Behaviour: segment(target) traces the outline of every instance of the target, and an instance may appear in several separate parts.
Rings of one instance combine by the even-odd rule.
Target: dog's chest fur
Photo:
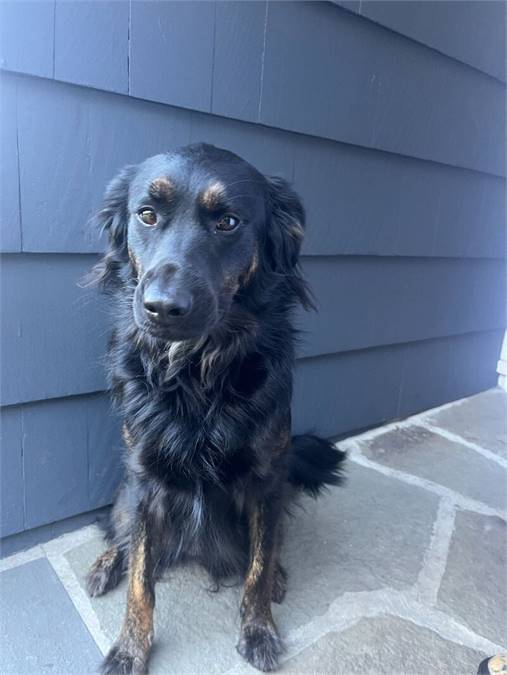
[[[123,373],[124,380],[115,385],[127,391],[128,397],[119,395],[132,444],[128,460],[129,469],[151,493],[150,507],[155,525],[158,529],[157,540],[164,543],[160,556],[161,570],[181,559],[189,558],[201,562],[215,579],[244,572],[246,567],[248,546],[245,540],[246,527],[244,507],[245,489],[255,474],[262,473],[265,459],[255,446],[255,429],[259,428],[259,412],[254,410],[259,403],[238,395],[234,385],[238,372],[233,366],[221,380],[220,387],[205,391],[190,361],[175,377],[165,381],[162,368],[157,369],[160,379],[155,381],[145,372],[140,355],[130,354],[123,363],[125,368],[116,370],[117,375]],[[138,368],[143,368],[137,377],[132,377],[136,359]]]
[[[262,454],[257,451],[257,441],[265,419],[275,419],[278,405],[286,406],[290,392],[279,391],[267,385],[267,370],[262,355],[258,352],[234,358],[225,366],[217,362],[213,378],[203,382],[202,353],[188,354],[175,369],[170,352],[150,353],[119,341],[113,344],[111,351],[111,372],[113,389],[120,404],[133,444],[140,449],[135,452],[137,464],[145,473],[169,486],[186,487],[198,480],[228,487],[254,469],[262,471]]]
[[[126,425],[128,446],[126,494],[132,494],[132,502],[148,491],[153,522],[159,530],[155,538],[164,544],[161,554],[161,570],[178,559],[188,557],[200,561],[215,578],[244,572],[248,550],[245,502],[260,483],[266,491],[273,480],[283,480],[285,467],[281,465],[274,471],[272,464],[283,427],[286,440],[290,423],[287,415],[290,407],[292,350],[290,335],[285,336],[285,351],[278,350],[270,362],[261,343],[236,345],[228,352],[223,345],[219,352],[159,350],[134,338],[120,327],[111,341],[109,362],[112,387]],[[164,551],[171,553],[167,560]]]

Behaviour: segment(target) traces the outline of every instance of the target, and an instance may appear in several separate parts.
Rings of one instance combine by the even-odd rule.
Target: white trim
[[[497,364],[497,373],[499,374],[498,385],[500,387],[507,392],[507,330],[505,331],[500,357]]]

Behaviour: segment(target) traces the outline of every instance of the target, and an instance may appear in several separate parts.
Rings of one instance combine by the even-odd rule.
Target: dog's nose
[[[155,286],[147,289],[144,295],[144,308],[150,319],[162,323],[166,323],[185,316],[190,312],[192,306],[192,302],[190,294],[182,290],[169,291],[163,292]]]

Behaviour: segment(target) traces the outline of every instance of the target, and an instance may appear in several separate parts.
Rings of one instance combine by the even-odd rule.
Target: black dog
[[[295,332],[291,324],[291,311],[297,303],[310,308],[311,298],[298,266],[305,214],[297,196],[282,179],[266,178],[237,155],[203,144],[150,158],[138,166],[126,167],[108,187],[99,219],[109,236],[109,250],[91,275],[115,297],[115,327],[109,354],[112,391],[124,418],[124,438],[127,446],[126,477],[113,508],[107,539],[111,547],[94,563],[87,580],[89,593],[95,597],[114,587],[128,566],[129,578],[127,609],[121,634],[104,661],[103,673],[145,672],[153,636],[154,584],[165,569],[178,561],[193,559],[204,566],[216,582],[234,574],[245,580],[239,652],[254,666],[265,671],[274,669],[283,648],[271,615],[271,602],[282,602],[287,579],[279,557],[285,511],[301,489],[316,495],[324,484],[337,484],[343,455],[328,442],[312,436],[291,437],[290,411]]]

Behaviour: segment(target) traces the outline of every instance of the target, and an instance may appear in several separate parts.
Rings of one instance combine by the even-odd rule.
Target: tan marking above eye
[[[223,200],[225,196],[225,186],[219,181],[215,181],[208,186],[205,191],[201,194],[200,199],[201,204],[207,209],[212,210],[216,208],[220,205]]]
[[[157,221],[157,215],[153,208],[146,207],[142,207],[137,213],[138,218],[143,224],[148,226],[152,226],[156,225]]]
[[[149,193],[153,198],[158,199],[170,199],[174,191],[174,187],[170,180],[164,177],[160,177],[153,180],[149,187]]]

